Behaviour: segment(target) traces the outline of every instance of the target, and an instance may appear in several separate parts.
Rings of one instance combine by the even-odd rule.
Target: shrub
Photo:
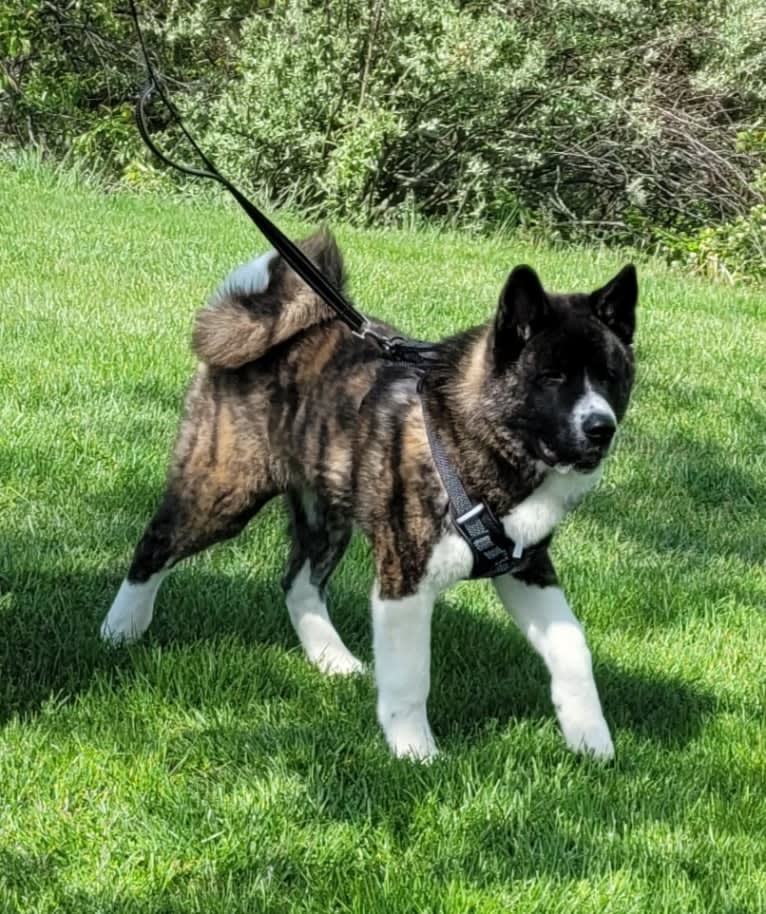
[[[734,221],[713,227],[706,227],[692,235],[670,236],[664,240],[663,252],[669,260],[677,262],[694,271],[710,278],[719,279],[734,283],[744,280],[766,280],[766,204],[757,204],[747,215],[738,217]]]
[[[456,0],[284,0],[258,4],[240,0],[155,0],[145,20],[148,38],[161,59],[176,101],[221,167],[263,197],[325,215],[376,223],[411,218],[447,221],[479,229],[530,224],[555,237],[594,237],[653,246],[698,237],[704,226],[740,226],[765,200],[757,178],[764,164],[764,149],[737,139],[757,135],[766,120],[766,87],[757,67],[766,61],[766,13],[761,0]],[[93,160],[134,182],[150,174],[128,115],[141,77],[131,23],[104,0],[41,2],[30,12],[23,0],[0,0],[5,95],[0,103],[0,124],[7,137]],[[158,117],[165,147],[181,149],[177,131]]]
[[[330,0],[322,4],[281,1],[245,22],[237,52],[237,75],[199,124],[222,162],[269,197],[290,194],[299,205],[366,221],[393,218],[412,201],[420,215],[478,226],[516,224],[533,218],[564,235],[583,233],[634,241],[649,225],[684,230],[737,217],[760,199],[752,180],[759,159],[736,146],[737,129],[744,112],[763,104],[764,98],[734,90],[733,39],[725,55],[718,47],[715,29],[724,12],[723,3],[633,3],[574,0],[467,5],[416,0]]]

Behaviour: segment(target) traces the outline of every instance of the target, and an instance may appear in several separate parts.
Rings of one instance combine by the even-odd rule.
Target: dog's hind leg
[[[102,638],[113,643],[134,640],[141,636],[151,622],[155,597],[163,579],[175,564],[215,543],[236,536],[248,522],[279,490],[270,473],[265,431],[250,420],[233,393],[226,388],[226,380],[203,372],[197,375],[190,389],[164,497],[137,546],[127,575],[101,627]],[[253,412],[261,416],[263,409]]]
[[[236,497],[232,492],[222,491],[216,497],[204,499],[209,504],[202,505],[191,491],[179,495],[169,488],[137,546],[128,572],[101,627],[102,638],[113,643],[129,642],[138,639],[151,623],[156,595],[163,580],[178,562],[216,543],[236,536],[272,496]]]
[[[290,515],[291,550],[287,568],[283,581],[290,618],[308,659],[324,673],[341,675],[360,672],[364,666],[348,650],[331,622],[326,606],[325,593],[328,580],[341,558],[350,539],[351,527],[342,514],[308,490],[300,493],[289,492],[287,498]]]

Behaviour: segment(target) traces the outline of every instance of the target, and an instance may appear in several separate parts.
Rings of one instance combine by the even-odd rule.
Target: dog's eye
[[[597,379],[608,384],[615,383],[618,379],[618,374],[615,368],[611,365],[607,365],[596,375]]]

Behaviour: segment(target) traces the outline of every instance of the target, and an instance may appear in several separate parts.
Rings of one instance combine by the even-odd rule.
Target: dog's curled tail
[[[192,348],[200,359],[214,367],[233,369],[260,358],[269,350],[302,330],[335,316],[335,312],[294,272],[274,250],[256,258],[233,271],[214,294],[207,306],[198,313],[192,335]],[[301,249],[333,284],[342,289],[345,281],[342,255],[330,231],[323,229],[298,244]]]

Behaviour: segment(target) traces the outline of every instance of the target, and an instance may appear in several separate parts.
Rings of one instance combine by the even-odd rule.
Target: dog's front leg
[[[377,691],[377,715],[388,743],[395,756],[424,760],[432,759],[438,752],[428,721],[426,705],[430,684],[430,646],[431,620],[434,598],[434,592],[424,587],[413,595],[397,599],[385,599],[380,596],[380,584],[376,581],[372,598],[373,634]]]
[[[530,643],[543,659],[550,673],[552,699],[567,745],[574,751],[589,754],[601,759],[611,759],[615,753],[608,726],[604,718],[592,670],[591,658],[582,627],[574,615],[561,589],[556,585],[552,566],[546,554],[543,558],[549,574],[529,574],[526,581],[507,574],[495,579],[495,587],[502,602]]]

